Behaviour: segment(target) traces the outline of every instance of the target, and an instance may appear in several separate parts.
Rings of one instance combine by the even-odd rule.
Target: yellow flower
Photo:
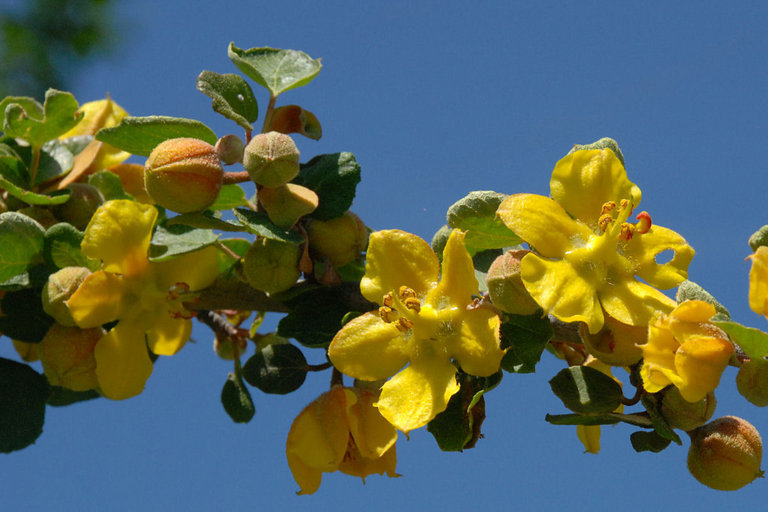
[[[668,315],[659,313],[649,325],[648,343],[641,346],[644,357],[641,374],[645,390],[653,394],[672,384],[678,388],[683,398],[689,402],[698,402],[717,387],[722,373],[727,365],[734,348],[725,332],[707,321],[716,313],[714,306],[703,301],[691,300],[680,304]]]
[[[425,425],[447,407],[448,400],[459,390],[453,358],[467,374],[487,377],[498,371],[504,352],[500,347],[499,331],[500,319],[492,310],[471,307],[474,296],[479,293],[472,262],[463,242],[464,233],[454,229],[444,249],[441,278],[439,261],[427,242],[412,234],[397,230],[374,232],[371,236],[366,258],[366,271],[361,283],[362,296],[382,305],[379,310],[367,313],[352,320],[339,331],[329,346],[329,356],[335,367],[351,377],[372,381],[395,376],[383,385],[377,406],[382,415],[397,428],[405,432]]]
[[[179,297],[180,292],[199,290],[211,284],[218,273],[217,250],[211,247],[162,262],[150,262],[147,257],[152,231],[157,215],[154,207],[127,200],[107,201],[96,211],[86,229],[81,248],[85,255],[103,260],[103,269],[90,274],[66,303],[76,324],[82,328],[91,328],[118,321],[96,345],[95,352],[98,382],[104,395],[113,399],[123,399],[140,394],[153,369],[146,345],[157,355],[172,355],[180,350],[191,334],[191,313],[184,308]]]
[[[748,257],[752,262],[749,278],[750,283],[749,292],[749,303],[750,307],[755,313],[765,315],[768,319],[768,247],[764,246],[760,246],[754,254]]]
[[[584,321],[592,334],[597,333],[604,325],[604,312],[625,324],[636,326],[647,324],[655,310],[671,311],[675,303],[655,288],[666,289],[676,286],[687,277],[687,268],[695,252],[680,235],[668,229],[651,224],[650,216],[644,211],[638,215],[636,224],[627,223],[628,218],[641,199],[640,189],[628,180],[624,167],[610,149],[576,151],[556,163],[550,183],[551,198],[532,194],[518,194],[510,196],[500,205],[497,214],[508,227],[533,247],[537,253],[526,254],[521,263],[521,273],[526,289],[545,311],[566,322]],[[669,262],[659,263],[655,257],[668,249],[675,253]]]
[[[577,425],[577,436],[584,446],[586,453],[598,454],[600,450],[601,425]],[[610,377],[620,385],[623,383],[613,376],[611,367],[593,356],[583,365],[597,370]],[[620,413],[623,412],[624,406],[622,403],[614,412]]]
[[[59,137],[61,139],[83,135],[95,135],[100,129],[114,127],[129,113],[108,97],[106,99],[88,102],[80,106],[79,110],[85,114],[80,122],[70,130]],[[93,141],[94,149],[96,153],[92,162],[89,166],[90,172],[94,172],[112,167],[126,160],[131,155],[109,144]]]
[[[396,456],[395,444],[398,433],[381,415],[373,405],[376,398],[375,393],[365,390],[335,386],[330,391],[323,394],[305,408],[294,421],[289,432],[286,445],[287,460],[294,478],[301,488],[298,494],[312,494],[320,487],[322,473],[338,471],[364,479],[371,474],[385,474],[395,478]]]

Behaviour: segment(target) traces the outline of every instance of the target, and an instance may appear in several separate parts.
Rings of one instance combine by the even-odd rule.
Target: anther
[[[379,308],[379,315],[382,320],[387,323],[390,323],[398,319],[399,316],[398,313],[391,308],[387,306],[383,306]]]
[[[627,199],[622,199],[620,202],[620,211],[625,211],[628,207],[630,211],[627,215],[631,215],[634,205]]]
[[[383,298],[382,303],[384,306],[391,307],[393,304],[393,297],[391,292],[388,292]]]
[[[396,328],[401,332],[406,332],[412,328],[413,324],[413,323],[407,319],[402,317],[398,319],[396,326]]]
[[[613,217],[609,214],[602,214],[598,221],[599,228],[604,232],[608,229],[609,225],[614,222],[614,221]]]
[[[416,311],[417,313],[420,312],[421,307],[421,303],[420,302],[417,298],[413,297],[409,297],[404,300],[404,302],[405,306],[409,309]]]
[[[605,203],[604,203],[602,207],[601,215],[604,215],[616,209],[616,203],[613,201],[609,201]]]
[[[619,240],[628,241],[632,238],[633,234],[634,234],[635,226],[627,223],[622,223],[620,233],[618,237]]]
[[[416,292],[412,289],[404,285],[399,288],[399,290],[398,294],[401,300],[404,300],[411,297],[416,297]]]
[[[647,233],[650,229],[652,225],[652,220],[650,216],[647,211],[643,211],[638,214],[636,218],[638,221],[635,228],[635,231],[642,234]]]

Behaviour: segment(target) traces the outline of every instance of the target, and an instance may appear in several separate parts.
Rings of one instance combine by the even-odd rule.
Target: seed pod
[[[291,136],[273,131],[267,133],[259,134],[252,138],[246,147],[243,158],[243,164],[250,177],[256,184],[272,188],[280,186],[290,181],[299,174],[299,152]]]
[[[255,288],[271,294],[286,290],[295,284],[300,275],[298,264],[301,252],[298,246],[288,243],[265,238],[260,238],[255,241],[242,259],[242,273],[247,282]]]
[[[666,390],[661,403],[661,411],[663,416],[672,427],[681,429],[687,432],[695,429],[705,424],[711,418],[714,413],[717,403],[714,392],[710,392],[701,400],[697,402],[689,402],[684,399],[677,388],[673,386]]]
[[[215,146],[216,151],[219,158],[225,165],[231,165],[242,161],[244,153],[244,143],[239,137],[233,134],[229,134],[222,137],[218,140]]]
[[[368,229],[359,217],[348,210],[343,216],[325,221],[312,219],[307,225],[307,230],[309,238],[309,249],[316,257],[325,258],[335,267],[340,267],[355,260],[367,246],[368,240]]]
[[[493,304],[504,312],[512,314],[527,315],[535,313],[539,308],[538,304],[533,300],[525,288],[520,273],[520,261],[529,251],[508,251],[496,258],[489,268],[486,278],[490,298]]]
[[[55,320],[59,325],[72,327],[76,325],[72,317],[66,304],[67,301],[91,272],[86,267],[65,267],[50,275],[41,295],[43,310]]]
[[[759,407],[763,407],[768,406],[768,361],[758,359],[754,359],[747,362],[740,368],[736,378],[737,390],[750,402]]]
[[[100,328],[82,329],[54,324],[49,330],[40,344],[39,353],[45,374],[51,384],[64,387],[76,391],[85,391],[98,388],[94,350],[96,344],[104,334],[104,330]]]
[[[91,218],[93,214],[104,201],[104,197],[97,187],[84,183],[73,183],[64,188],[70,191],[70,197],[66,202],[53,208],[53,213],[55,217],[62,221],[67,222],[79,230],[84,230]]]

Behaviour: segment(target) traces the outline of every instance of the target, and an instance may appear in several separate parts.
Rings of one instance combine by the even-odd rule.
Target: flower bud
[[[736,381],[738,391],[751,403],[759,407],[763,407],[768,406],[768,361],[757,359],[753,359],[744,363],[737,374]]]
[[[307,225],[307,231],[309,239],[309,249],[316,257],[325,258],[335,267],[341,267],[355,260],[367,246],[368,240],[368,229],[358,216],[349,210],[343,215],[334,219],[324,221],[312,219]]]
[[[243,158],[244,167],[253,181],[258,184],[267,187],[277,187],[290,181],[299,174],[299,152],[291,136],[273,131],[266,133],[259,134],[252,138],[246,147]]]
[[[146,190],[156,203],[175,212],[188,213],[203,210],[212,204],[217,198],[223,182],[223,170],[218,156],[214,147],[201,140],[190,138],[177,138],[164,141],[153,150],[145,164],[144,177]]]
[[[98,381],[96,375],[96,362],[93,349],[104,334],[104,330],[100,328],[82,329],[54,324],[49,330],[40,344],[39,353],[45,374],[51,384],[57,386],[61,386],[76,391],[84,391],[98,388]]]
[[[84,183],[73,183],[64,188],[70,192],[70,197],[66,202],[53,208],[54,215],[60,220],[70,224],[79,230],[84,230],[91,218],[93,214],[104,201],[104,197],[98,188],[92,185]]]
[[[676,387],[672,386],[667,389],[662,399],[661,406],[662,415],[673,428],[678,428],[687,432],[695,429],[705,424],[711,418],[714,413],[717,403],[714,392],[709,392],[703,399],[696,402],[689,402],[684,399]]]
[[[242,260],[242,275],[251,286],[271,294],[286,290],[292,286],[300,276],[298,265],[301,252],[298,246],[288,243],[266,238],[258,238],[249,249]]]
[[[41,298],[44,311],[53,318],[59,325],[72,327],[76,325],[66,304],[67,301],[91,272],[86,267],[65,267],[50,275],[46,284],[43,288]]]
[[[760,469],[762,454],[762,441],[757,429],[747,421],[733,416],[726,416],[717,419],[708,424],[689,432],[691,443],[688,456],[688,468],[692,475],[701,483],[716,490],[736,490],[748,484],[758,477],[762,477],[764,472]]]
[[[525,288],[520,273],[520,261],[529,251],[521,250],[517,251],[508,251],[496,258],[489,268],[486,278],[490,298],[493,304],[504,312],[512,314],[527,315],[535,313],[539,308],[538,304],[533,300]]]
[[[222,137],[218,140],[215,146],[216,151],[219,158],[225,165],[231,165],[242,161],[244,153],[244,143],[239,137],[233,134],[229,134]]]

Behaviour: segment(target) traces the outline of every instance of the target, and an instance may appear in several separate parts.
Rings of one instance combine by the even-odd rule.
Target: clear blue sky
[[[71,91],[83,103],[108,93],[133,115],[162,114],[203,120],[220,135],[240,132],[236,125],[211,112],[209,99],[194,89],[199,71],[238,72],[226,56],[227,45],[295,48],[323,59],[324,69],[310,86],[284,94],[280,103],[297,103],[314,112],[323,124],[323,141],[300,140],[303,161],[319,153],[352,151],[362,166],[363,176],[353,208],[372,229],[403,228],[428,239],[444,222],[447,207],[473,189],[547,194],[551,169],[574,143],[588,143],[606,135],[617,139],[625,155],[629,176],[643,191],[642,207],[660,224],[680,232],[697,251],[689,275],[723,301],[737,321],[766,329],[768,323],[747,308],[748,236],[768,220],[766,212],[768,125],[768,6],[763,2],[363,2],[359,1],[197,2],[138,0],[120,3],[122,46],[109,60],[84,69]],[[253,392],[258,414],[249,425],[234,425],[222,410],[218,397],[230,366],[212,354],[210,331],[196,328],[195,341],[174,357],[160,359],[143,395],[123,402],[96,401],[48,411],[44,433],[33,447],[0,458],[1,499],[6,510],[352,510],[383,511],[516,509],[521,510],[672,510],[693,506],[698,510],[732,510],[743,506],[764,507],[768,481],[758,481],[735,493],[714,492],[697,483],[685,468],[688,440],[659,454],[635,454],[629,443],[630,426],[604,428],[601,454],[585,455],[573,428],[547,425],[544,414],[566,412],[546,383],[563,365],[547,355],[535,375],[509,375],[487,398],[484,439],[463,454],[441,452],[424,428],[398,441],[398,479],[372,476],[366,482],[339,474],[326,475],[317,494],[300,498],[284,457],[285,436],[295,415],[327,386],[329,374],[312,375],[298,392],[283,398]],[[768,436],[768,415],[734,393],[735,370],[729,369],[723,377],[717,414],[741,414]],[[310,363],[324,360],[320,350],[305,350]],[[254,85],[263,109],[267,97]],[[9,355],[8,342],[0,347],[0,355]]]

